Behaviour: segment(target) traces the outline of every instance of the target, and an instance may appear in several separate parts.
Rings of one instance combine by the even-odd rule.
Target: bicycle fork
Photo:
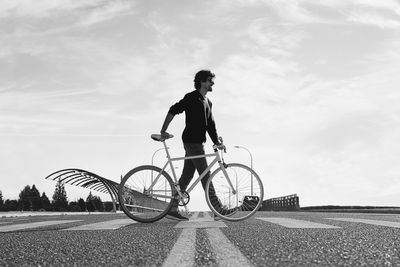
[[[232,191],[231,191],[234,196],[237,192],[234,187],[234,186],[231,181],[231,179],[230,179],[228,174],[226,170],[225,164],[223,164],[222,167],[221,167],[225,177],[228,183],[228,184]]]
[[[233,184],[232,183],[226,170],[228,166],[224,161],[223,155],[220,156],[218,152],[218,162],[228,183],[228,184],[232,191],[231,191],[234,196],[237,192],[235,189]]]

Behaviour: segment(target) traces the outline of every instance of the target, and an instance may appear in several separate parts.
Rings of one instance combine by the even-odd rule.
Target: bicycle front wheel
[[[264,192],[263,185],[260,178],[255,171],[245,165],[236,163],[232,163],[219,168],[212,173],[206,187],[206,199],[210,208],[215,214],[223,219],[230,221],[240,221],[248,218],[255,214],[262,204]]]
[[[124,176],[119,187],[118,196],[120,206],[127,216],[136,221],[146,223],[154,222],[164,217],[170,209],[174,203],[175,189],[171,177],[163,170],[155,166],[149,165],[145,165],[133,169]]]

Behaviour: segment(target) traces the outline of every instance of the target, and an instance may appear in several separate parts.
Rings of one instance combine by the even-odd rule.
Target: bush
[[[6,211],[15,211],[17,210],[18,202],[15,200],[11,200],[7,199],[4,203],[3,206],[3,210]]]
[[[104,203],[104,207],[105,211],[109,212],[112,211],[113,211],[113,203],[109,201],[105,202]]]
[[[95,207],[91,201],[90,202],[86,202],[86,205],[87,211],[92,212],[96,211],[95,210]]]
[[[68,206],[68,210],[72,212],[78,212],[82,211],[80,206],[76,204],[71,204]]]

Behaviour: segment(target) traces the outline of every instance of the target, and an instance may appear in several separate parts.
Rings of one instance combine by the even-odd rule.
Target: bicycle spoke
[[[172,204],[174,197],[171,179],[167,174],[157,167],[153,166],[141,166],[134,169],[124,176],[121,183],[119,193],[119,198],[123,211],[130,217],[135,220],[142,222],[152,222],[162,218],[169,209]]]
[[[215,171],[209,181],[206,188],[208,190],[207,194],[208,198],[207,200],[210,207],[213,211],[226,220],[243,220],[253,215],[260,206],[263,198],[263,188],[262,183],[257,174],[249,168],[241,164],[228,164],[226,170],[228,177],[225,177],[225,175],[221,168]],[[217,205],[211,204],[210,195],[210,185],[212,184],[215,191],[215,196],[219,202]]]

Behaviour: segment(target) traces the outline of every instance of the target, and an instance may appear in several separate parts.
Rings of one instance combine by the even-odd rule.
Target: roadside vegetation
[[[299,211],[323,212],[348,212],[369,213],[400,213],[400,207],[394,206],[351,206],[329,205],[325,205],[323,206],[317,206],[301,207]]]
[[[55,187],[54,193],[50,201],[48,197],[44,192],[41,194],[35,185],[30,186],[28,185],[23,188],[20,193],[18,199],[4,199],[1,189],[0,191],[0,211],[70,211],[74,212],[87,211],[91,212],[96,211],[112,211],[113,207],[112,202],[102,202],[101,198],[94,195],[90,192],[86,199],[80,198],[78,200],[69,202],[63,182],[58,181]]]

